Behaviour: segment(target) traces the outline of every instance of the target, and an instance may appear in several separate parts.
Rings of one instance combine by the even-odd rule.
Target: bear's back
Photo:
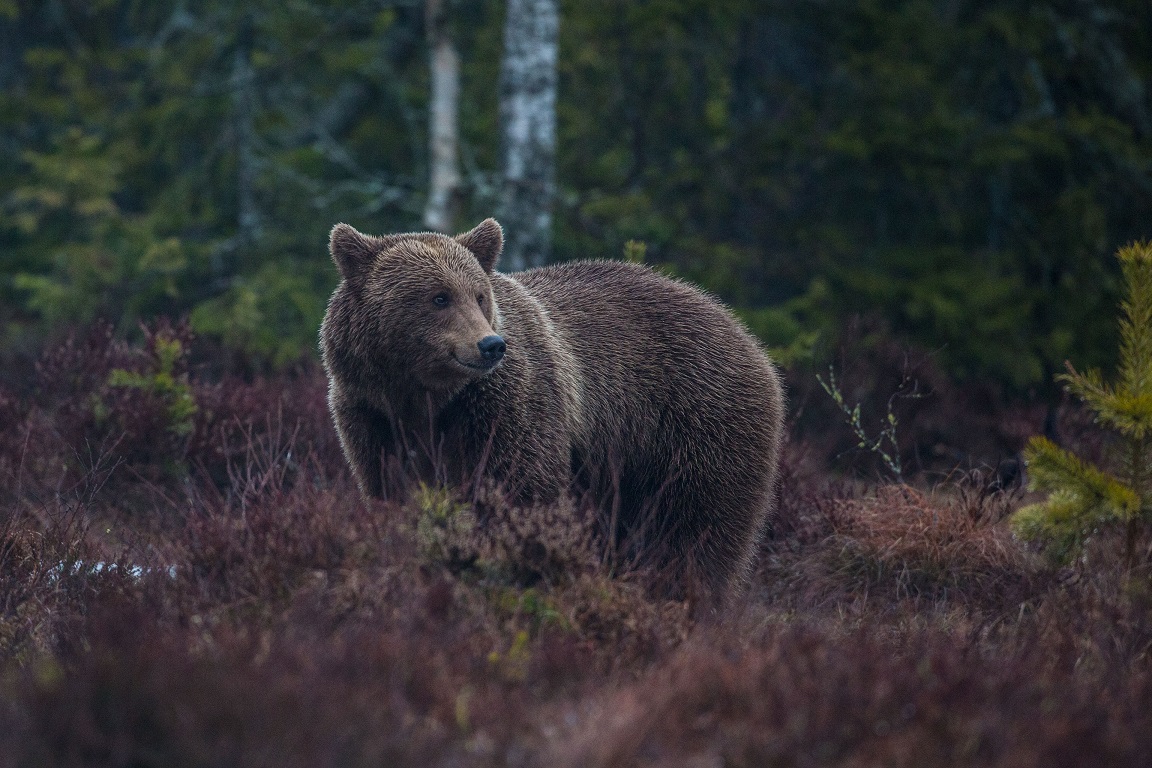
[[[507,275],[526,289],[543,306],[577,362],[581,393],[583,424],[576,442],[588,452],[613,456],[622,463],[677,463],[686,452],[708,460],[726,454],[755,462],[775,451],[778,436],[773,429],[784,406],[777,373],[755,340],[727,309],[699,290],[636,264],[585,260]]]

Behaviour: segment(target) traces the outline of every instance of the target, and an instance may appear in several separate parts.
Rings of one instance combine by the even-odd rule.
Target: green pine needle
[[[1127,296],[1122,304],[1123,315],[1120,323],[1121,341],[1120,391],[1131,398],[1147,401],[1152,400],[1152,243],[1136,243],[1121,249],[1118,255],[1127,289]],[[1152,415],[1145,414],[1145,429],[1152,421]]]
[[[1067,363],[1068,373],[1056,377],[1097,414],[1098,421],[1116,430],[1124,442],[1123,478],[1116,478],[1040,436],[1032,439],[1024,451],[1032,490],[1049,492],[1048,500],[1019,509],[1012,518],[1013,529],[1024,539],[1046,541],[1049,553],[1064,561],[1074,557],[1089,535],[1101,525],[1115,523],[1146,524],[1152,516],[1152,243],[1135,243],[1118,251],[1125,284],[1125,297],[1121,305],[1121,360],[1116,384],[1108,384],[1099,370],[1080,373]],[[1130,563],[1133,555],[1131,529],[1128,541]]]
[[[1042,437],[1034,437],[1024,451],[1030,478],[1030,489],[1058,494],[1079,505],[1081,518],[1089,525],[1107,521],[1125,521],[1138,514],[1141,505],[1139,495],[1121,481]]]

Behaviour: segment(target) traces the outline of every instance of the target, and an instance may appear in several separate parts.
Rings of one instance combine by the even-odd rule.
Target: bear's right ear
[[[330,253],[343,277],[348,278],[360,273],[383,250],[391,245],[394,238],[369,236],[361,233],[349,225],[340,223],[333,227],[330,236]]]
[[[503,232],[499,223],[494,218],[487,218],[469,232],[455,236],[455,241],[466,248],[474,254],[484,271],[488,273],[492,272],[503,247]]]

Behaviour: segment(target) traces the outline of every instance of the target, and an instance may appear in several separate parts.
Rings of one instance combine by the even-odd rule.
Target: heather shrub
[[[796,544],[808,544],[830,532],[825,508],[830,500],[851,496],[856,490],[849,480],[828,476],[818,449],[806,440],[794,438],[784,443],[778,477],[778,504],[775,516],[770,520],[766,546],[770,548],[776,543],[787,541]]]
[[[470,505],[457,500],[450,489],[419,483],[414,490],[411,503],[417,511],[416,533],[422,555],[432,561],[440,562],[455,571],[474,565],[479,557],[480,546],[477,540],[476,518]]]
[[[505,628],[509,638],[505,648],[494,650],[488,660],[500,674],[519,680],[532,662],[526,643],[562,644],[575,641],[580,647],[611,650],[606,657],[588,659],[591,666],[610,669],[655,658],[684,641],[692,623],[687,602],[653,598],[652,573],[637,569],[625,575],[611,576],[593,512],[567,497],[552,505],[510,506],[495,485],[481,484],[469,495],[417,483],[407,507],[417,516],[411,529],[421,562],[453,573],[462,592],[456,595]]]
[[[593,515],[566,495],[553,504],[522,507],[509,504],[497,486],[485,483],[478,484],[467,501],[460,501],[459,493],[422,484],[415,486],[411,503],[417,512],[416,533],[425,556],[458,572],[468,570],[481,577],[501,582],[530,585],[542,580],[549,583],[564,581],[597,568],[599,561]]]
[[[170,509],[191,476],[210,478],[219,490],[247,484],[245,479],[266,457],[284,455],[290,468],[280,479],[290,482],[304,466],[312,466],[312,480],[339,481],[347,470],[325,404],[326,382],[317,365],[303,366],[295,375],[214,381],[198,376],[189,363],[195,340],[185,324],[162,321],[141,328],[142,342],[136,345],[115,337],[110,326],[99,322],[84,332],[73,333],[43,353],[36,365],[36,388],[25,397],[0,390],[0,417],[12,416],[0,438],[0,478],[8,479],[3,490],[22,484],[43,494],[70,493],[88,483],[96,472],[115,489],[120,510],[153,520],[155,508]]]
[[[206,481],[195,490],[183,509],[184,529],[162,555],[178,572],[198,585],[198,590],[225,604],[246,597],[257,600],[262,608],[273,608],[289,599],[298,588],[341,568],[355,567],[371,556],[370,549],[375,538],[371,517],[363,513],[360,501],[351,487],[321,488],[306,480],[291,481],[287,476],[297,471],[288,459],[286,454],[271,458],[240,479],[225,494]]]
[[[667,598],[660,588],[666,577],[631,557],[645,547],[642,537],[610,547],[596,506],[577,499],[535,508],[516,507],[490,485],[449,491],[399,477],[389,501],[363,501],[349,476],[327,413],[324,378],[314,365],[276,376],[213,376],[194,364],[196,341],[169,325],[165,342],[122,343],[103,331],[77,335],[41,357],[42,391],[0,394],[0,415],[12,413],[17,426],[0,434],[0,704],[0,765],[322,765],[585,766],[608,765],[1148,765],[1152,757],[1147,701],[1152,694],[1152,593],[1104,554],[1120,546],[1124,530],[1103,530],[1084,545],[1097,570],[1048,569],[1003,523],[1020,499],[991,474],[957,479],[928,491],[908,486],[867,487],[829,472],[821,439],[796,439],[787,446],[781,476],[781,506],[751,584],[724,615],[697,617],[689,600]],[[919,399],[900,412],[901,434],[918,434]],[[915,466],[915,439],[903,457],[910,472]],[[175,419],[185,394],[196,406]]]
[[[781,629],[749,647],[730,637],[699,637],[654,673],[619,689],[609,690],[565,712],[565,729],[541,762],[548,765],[605,766],[781,765],[786,766],[956,766],[1137,765],[1150,754],[1143,739],[1127,739],[1122,733],[1142,732],[1151,721],[1140,701],[1152,688],[1146,663],[1133,670],[1112,669],[1085,680],[1074,675],[1075,655],[1056,638],[1037,647],[1022,647],[991,656],[973,652],[967,639],[928,630],[897,644],[879,626],[838,634],[802,626]],[[1105,694],[1115,707],[1106,714],[1095,703]]]
[[[229,376],[217,382],[192,380],[198,409],[187,449],[187,462],[207,476],[221,489],[229,487],[235,474],[248,464],[251,458],[292,451],[289,459],[297,463],[312,462],[318,477],[330,480],[341,478],[346,472],[346,464],[328,413],[326,401],[327,381],[317,366],[307,366],[296,374],[271,378],[258,375],[250,380]]]
[[[656,660],[677,647],[687,639],[694,624],[689,604],[685,601],[654,599],[642,573],[623,578],[600,573],[584,576],[556,590],[556,601],[570,630],[597,648],[607,652],[605,660],[610,669],[627,668]]]
[[[41,498],[70,491],[83,482],[92,467],[115,462],[108,456],[118,439],[96,429],[93,411],[93,395],[102,387],[113,367],[130,365],[135,362],[129,348],[113,341],[112,328],[106,324],[97,324],[84,333],[70,333],[61,343],[45,350],[35,364],[29,391],[4,395],[13,417],[0,432],[0,471],[5,472],[0,488],[21,488],[20,496],[34,494]]]
[[[15,478],[27,450],[24,426],[24,409],[17,396],[0,386],[0,424],[5,425],[0,431],[0,478]]]
[[[486,667],[469,667],[474,654],[465,637],[400,632],[386,627],[352,626],[330,632],[299,624],[274,624],[258,631],[242,625],[202,622],[186,629],[175,623],[161,625],[138,605],[111,602],[100,606],[78,632],[86,649],[62,654],[58,665],[30,667],[13,676],[9,687],[21,702],[18,717],[0,712],[0,740],[10,760],[23,765],[172,765],[347,766],[480,764],[465,740],[472,729],[483,732],[491,752],[507,750],[515,719],[529,720],[515,688],[491,677]]]
[[[186,355],[191,338],[186,326],[161,320],[150,326],[142,326],[143,343],[137,347],[115,338],[110,325],[98,322],[83,334],[72,333],[60,344],[46,351],[36,365],[36,391],[23,421],[30,452],[24,453],[24,468],[44,485],[67,485],[80,481],[91,466],[105,462],[124,466],[125,472],[154,483],[185,474],[184,458],[196,411],[195,395],[189,382]]]
[[[72,642],[76,616],[84,612],[90,599],[96,594],[111,595],[129,592],[134,588],[133,571],[123,552],[102,547],[91,534],[83,505],[54,499],[48,507],[21,509],[9,506],[0,522],[0,662],[14,661],[23,664]]]

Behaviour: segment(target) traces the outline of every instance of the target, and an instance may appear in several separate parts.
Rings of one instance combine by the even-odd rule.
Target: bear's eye
[[[447,307],[450,302],[450,296],[446,293],[440,293],[433,297],[433,303],[438,307]]]
[[[477,294],[477,301],[478,305],[483,306],[484,302],[484,296],[483,294],[479,294],[478,296]]]

